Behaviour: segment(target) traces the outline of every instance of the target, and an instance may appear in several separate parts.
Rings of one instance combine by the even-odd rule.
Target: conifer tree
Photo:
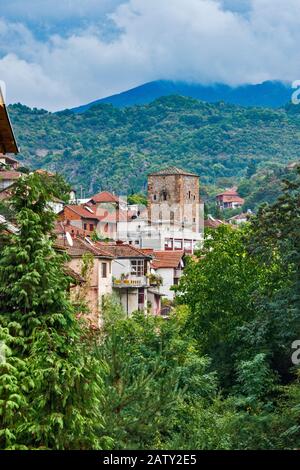
[[[31,174],[19,179],[14,191],[12,204],[16,212],[19,233],[10,237],[10,242],[2,248],[0,263],[0,339],[5,350],[5,356],[0,365],[0,449],[17,448],[77,449],[100,448],[99,429],[102,424],[101,408],[102,388],[102,364],[89,353],[89,333],[83,323],[76,318],[76,312],[68,297],[68,280],[63,272],[64,255],[59,254],[54,250],[51,233],[55,216],[48,206],[53,197],[58,196],[62,188],[61,181],[47,175]]]

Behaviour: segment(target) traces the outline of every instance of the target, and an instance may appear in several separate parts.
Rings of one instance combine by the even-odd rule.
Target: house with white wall
[[[108,243],[98,242],[95,245],[102,248],[113,257],[112,266],[112,285],[114,294],[119,298],[121,304],[128,316],[138,310],[146,312],[149,308],[153,313],[158,314],[160,309],[160,299],[161,295],[153,289],[150,298],[148,296],[148,291],[151,287],[149,281],[151,255],[145,253],[135,247],[121,241]]]
[[[143,251],[152,255],[152,260],[150,264],[152,273],[157,275],[162,279],[162,283],[159,288],[159,291],[161,295],[169,300],[174,301],[175,293],[172,289],[173,286],[178,285],[179,280],[182,275],[184,267],[184,259],[185,253],[183,250],[179,251],[169,251],[147,250],[143,250]]]

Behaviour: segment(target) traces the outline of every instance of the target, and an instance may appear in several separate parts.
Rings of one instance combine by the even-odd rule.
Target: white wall
[[[156,273],[161,276],[163,280],[163,284],[160,287],[160,293],[161,293],[170,300],[174,300],[174,292],[170,290],[170,287],[174,285],[174,269],[172,268],[162,268],[160,269],[156,269]]]

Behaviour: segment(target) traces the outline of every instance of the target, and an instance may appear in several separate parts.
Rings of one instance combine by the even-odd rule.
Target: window
[[[154,201],[156,201],[157,197],[155,194],[153,197]]]
[[[133,276],[140,277],[144,276],[144,259],[140,259],[142,260],[132,260],[131,263],[131,275]]]
[[[182,250],[182,240],[174,240],[174,247],[175,251],[177,249]]]
[[[165,242],[165,250],[172,250],[173,248],[173,243],[172,239],[166,239]]]
[[[84,223],[84,230],[87,230],[87,225],[88,224]]]
[[[162,194],[163,201],[167,201],[167,192],[165,191],[163,191]]]
[[[107,278],[107,263],[102,263],[101,270],[101,274],[102,278]]]
[[[90,224],[89,228],[90,226],[90,231],[93,231],[94,230],[94,226],[95,225],[91,224]]]

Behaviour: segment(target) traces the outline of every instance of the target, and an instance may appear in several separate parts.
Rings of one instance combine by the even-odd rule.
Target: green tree
[[[219,371],[223,385],[232,384],[238,351],[242,349],[239,345],[241,339],[236,330],[253,316],[253,306],[252,293],[260,290],[264,277],[264,271],[255,259],[248,255],[245,241],[247,234],[247,228],[237,230],[231,227],[223,225],[216,230],[207,230],[204,247],[197,253],[197,259],[190,259],[177,289],[178,301],[189,306],[191,313],[189,320],[190,333],[197,339],[200,351],[204,354],[208,354],[213,360],[213,367]]]
[[[194,342],[186,332],[187,308],[180,308],[168,321],[138,312],[128,319],[117,303],[108,301],[104,318],[103,339],[98,348],[97,356],[108,364],[108,372],[105,381],[107,399],[104,412],[106,424],[105,433],[113,437],[116,449],[136,448],[140,449],[173,447],[175,442],[181,441],[181,445],[185,446],[195,429],[192,425],[189,434],[186,424],[187,412],[192,421],[196,397],[203,411],[217,395],[217,387],[215,374],[206,372],[210,360],[198,355]]]
[[[51,233],[55,216],[47,206],[54,196],[60,196],[61,182],[55,178],[44,175],[32,174],[20,178],[15,186],[12,200],[20,233],[11,236],[9,242],[1,249],[0,270],[0,338],[5,346],[6,360],[1,362],[0,389],[0,448],[33,448],[66,449],[100,448],[99,429],[103,423],[101,411],[103,365],[92,356],[88,329],[76,316],[76,311],[70,302],[67,292],[69,281],[63,273],[63,265],[66,260],[65,256],[54,252]]]

